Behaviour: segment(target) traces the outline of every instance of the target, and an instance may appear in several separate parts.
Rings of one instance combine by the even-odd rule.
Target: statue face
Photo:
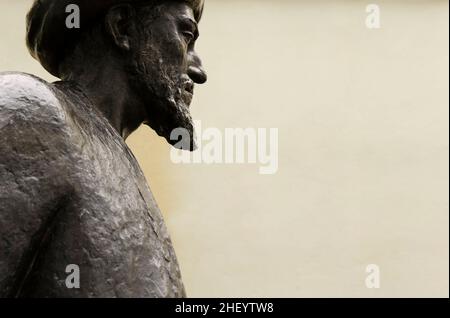
[[[155,130],[160,136],[165,137],[168,142],[174,145],[177,141],[170,140],[170,133],[177,128],[183,128],[188,131],[192,141],[194,134],[193,124],[189,109],[193,96],[195,83],[200,84],[206,82],[207,77],[202,67],[200,59],[195,51],[195,42],[198,37],[198,29],[192,8],[187,3],[166,1],[165,3],[153,8],[143,9],[143,13],[139,24],[142,30],[137,30],[138,37],[131,59],[131,75],[130,83],[135,89],[137,94],[143,101],[146,106],[147,119],[145,123]],[[190,150],[194,148],[193,143]]]

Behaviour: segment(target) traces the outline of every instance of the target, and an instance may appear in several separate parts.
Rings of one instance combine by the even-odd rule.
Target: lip
[[[193,90],[184,89],[183,94],[183,98],[187,106],[191,106],[190,105],[193,99]]]
[[[184,100],[188,107],[191,103],[193,98],[194,92],[194,82],[189,80],[186,80],[183,84],[183,98]]]
[[[193,95],[194,91],[194,83],[192,81],[188,81],[184,83],[184,90],[192,95]]]

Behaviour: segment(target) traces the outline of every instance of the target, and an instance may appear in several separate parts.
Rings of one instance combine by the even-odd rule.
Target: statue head
[[[204,0],[149,0],[145,1],[131,0],[36,0],[27,18],[27,45],[32,55],[53,75],[65,81],[81,82],[88,77],[95,77],[101,80],[107,80],[108,76],[97,73],[104,72],[118,72],[122,74],[120,86],[126,85],[129,98],[142,105],[143,110],[135,113],[142,118],[141,123],[147,124],[174,146],[178,140],[170,140],[170,133],[177,128],[185,128],[193,141],[193,125],[189,107],[192,100],[195,83],[200,84],[206,82],[207,78],[200,59],[195,50],[195,43],[199,35],[198,24],[202,15]],[[78,6],[80,15],[80,28],[68,28],[66,22],[69,13],[65,10],[70,3]],[[196,146],[192,143],[189,146],[191,150]],[[125,93],[118,89],[117,94]]]

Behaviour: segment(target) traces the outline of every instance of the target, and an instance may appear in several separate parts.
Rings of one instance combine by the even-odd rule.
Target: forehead
[[[202,16],[204,7],[204,0],[182,0],[187,3],[188,3],[193,11],[195,19],[199,22]]]
[[[171,2],[167,2],[163,4],[164,7],[163,12],[175,18],[187,19],[191,19],[192,20],[197,21],[194,12],[194,8],[188,2],[184,2],[172,1]]]
[[[137,5],[141,7],[148,9],[152,9],[149,11],[145,10],[151,15],[148,16],[154,18],[157,16],[162,17],[162,16],[174,18],[187,18],[194,21],[198,23],[202,16],[204,0],[173,0],[169,1],[158,1],[155,3],[142,2]]]

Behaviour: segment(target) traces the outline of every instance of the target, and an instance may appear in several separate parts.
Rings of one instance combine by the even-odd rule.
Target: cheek
[[[136,52],[137,57],[134,61],[139,70],[141,82],[156,95],[161,96],[172,96],[175,100],[179,100],[182,93],[182,87],[186,77],[188,65],[187,49],[184,39],[179,37],[176,33],[167,31],[159,32],[154,31],[154,36],[150,36],[145,39],[147,41],[142,41],[140,47]]]
[[[167,64],[168,65],[182,70],[187,69],[187,48],[184,39],[176,34],[172,33],[163,44],[162,55]]]

